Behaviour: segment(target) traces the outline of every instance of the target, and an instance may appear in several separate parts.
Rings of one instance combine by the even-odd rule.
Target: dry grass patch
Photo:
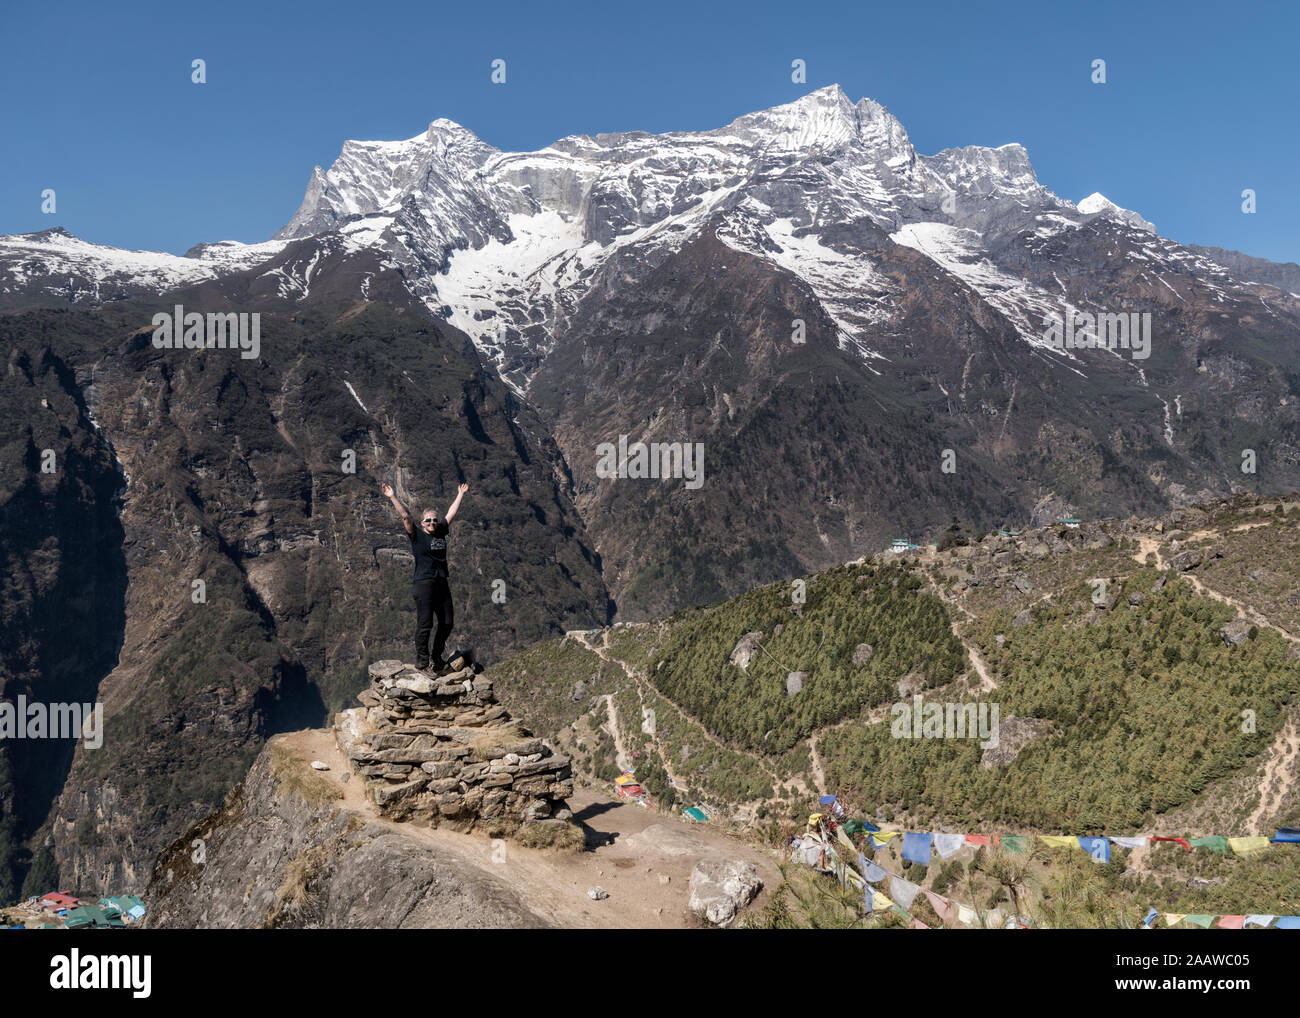
[[[482,761],[500,757],[512,747],[530,738],[529,734],[517,723],[513,722],[506,725],[486,731],[472,739],[468,745],[475,757]]]
[[[296,795],[309,805],[322,806],[343,798],[343,791],[336,783],[311,768],[308,762],[301,759],[281,744],[273,743],[271,747],[271,771],[281,790]]]
[[[517,840],[524,847],[550,850],[561,853],[576,853],[585,849],[585,836],[580,826],[565,821],[551,820],[527,824],[518,831]]]

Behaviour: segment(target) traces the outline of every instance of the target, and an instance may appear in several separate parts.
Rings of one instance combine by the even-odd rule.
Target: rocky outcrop
[[[731,663],[739,667],[743,670],[747,669],[750,660],[757,648],[758,642],[763,639],[764,634],[760,632],[751,632],[746,634],[737,642],[729,659]]]
[[[394,825],[372,820],[343,807],[338,777],[313,772],[308,763],[287,750],[278,736],[260,754],[243,782],[228,796],[221,810],[199,823],[160,855],[145,894],[150,909],[146,923],[150,928],[441,928],[540,927],[547,924],[523,905],[515,890],[451,853],[437,850]]]
[[[1225,644],[1229,646],[1237,646],[1246,642],[1251,636],[1251,632],[1254,627],[1249,620],[1242,618],[1237,618],[1221,627],[1219,633]]]
[[[985,769],[1012,763],[1023,749],[1035,740],[1051,736],[1054,732],[1055,726],[1052,721],[1045,719],[1026,718],[1011,716],[1002,720],[998,726],[996,745],[990,744],[981,755],[980,766]]]
[[[468,668],[438,678],[398,661],[388,659],[369,666],[370,686],[357,697],[364,706],[339,713],[334,721],[337,744],[360,773],[380,814],[396,819],[416,818],[468,829],[483,820],[503,829],[553,817],[574,789],[570,762],[514,721],[493,695],[492,681]]]
[[[762,889],[762,883],[754,864],[740,860],[702,859],[693,868],[690,880],[691,891],[689,904],[690,910],[714,925],[724,926],[730,923],[741,909],[750,903]]]

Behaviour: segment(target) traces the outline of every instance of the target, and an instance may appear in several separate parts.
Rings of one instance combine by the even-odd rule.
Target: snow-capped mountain
[[[654,135],[638,131],[564,138],[535,153],[501,152],[450,120],[436,119],[421,135],[402,141],[347,141],[333,166],[313,170],[302,205],[286,226],[264,245],[200,245],[184,257],[101,248],[56,231],[0,239],[0,293],[8,305],[34,289],[75,304],[163,290],[246,269],[275,256],[292,240],[336,235],[341,253],[374,250],[401,272],[412,294],[469,335],[509,384],[522,393],[586,293],[631,286],[718,215],[718,235],[730,246],[771,260],[812,288],[837,324],[839,345],[874,360],[891,358],[888,322],[903,295],[883,282],[877,266],[841,238],[847,224],[871,225],[887,232],[894,243],[915,249],[983,298],[1031,344],[1041,336],[1043,314],[1061,309],[1065,284],[1025,273],[1017,262],[1098,218],[1126,232],[1130,260],[1177,292],[1169,277],[1191,275],[1223,294],[1238,287],[1222,266],[1159,237],[1149,222],[1095,194],[1075,206],[1041,185],[1022,146],[948,148],[932,156],[917,155],[899,121],[873,99],[853,102],[834,84],[784,105],[745,115],[715,130]],[[282,280],[281,294],[301,300],[311,288],[300,274]]]
[[[277,239],[303,237],[365,221],[377,243],[391,254],[420,298],[468,334],[520,392],[562,334],[575,305],[593,288],[606,291],[633,284],[720,213],[719,236],[732,247],[770,259],[805,281],[838,324],[840,346],[888,360],[891,346],[878,328],[896,309],[900,294],[884,284],[869,259],[826,239],[850,223],[868,223],[887,231],[895,243],[916,249],[984,298],[1030,343],[1041,342],[1043,315],[1063,310],[1063,287],[1028,278],[999,256],[1019,240],[1036,246],[1101,217],[1128,231],[1133,261],[1143,261],[1151,278],[1191,274],[1217,289],[1232,285],[1224,268],[1159,237],[1149,222],[1095,194],[1076,207],[1039,183],[1025,150],[1017,144],[946,149],[932,156],[917,155],[899,121],[873,99],[854,103],[834,84],[784,105],[742,116],[727,126],[703,132],[630,132],[565,138],[536,153],[501,153],[452,121],[436,120],[423,135],[400,142],[348,142],[330,170],[315,169],[302,206]]]

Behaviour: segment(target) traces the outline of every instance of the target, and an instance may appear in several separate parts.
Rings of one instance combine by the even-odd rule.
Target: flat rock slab
[[[627,847],[639,853],[652,853],[668,857],[699,856],[710,851],[710,846],[688,830],[675,825],[663,824],[655,824],[638,833],[628,836],[624,841]]]

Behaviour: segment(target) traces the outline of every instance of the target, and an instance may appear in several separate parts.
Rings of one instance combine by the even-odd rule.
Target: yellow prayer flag
[[[1185,918],[1186,914],[1176,913],[1165,913],[1164,915],[1167,925],[1171,927],[1179,923]]]
[[[1050,847],[1080,847],[1077,838],[1073,836],[1056,836],[1040,835],[1040,840]]]
[[[1239,855],[1247,855],[1267,849],[1271,843],[1267,837],[1257,836],[1255,837],[1229,837],[1227,841],[1232,850]]]
[[[901,832],[895,831],[880,831],[871,833],[870,837],[877,842],[882,844],[887,843],[894,838],[898,836]]]
[[[878,910],[888,909],[894,905],[893,901],[879,891],[873,889],[872,899],[873,905],[873,909]]]

